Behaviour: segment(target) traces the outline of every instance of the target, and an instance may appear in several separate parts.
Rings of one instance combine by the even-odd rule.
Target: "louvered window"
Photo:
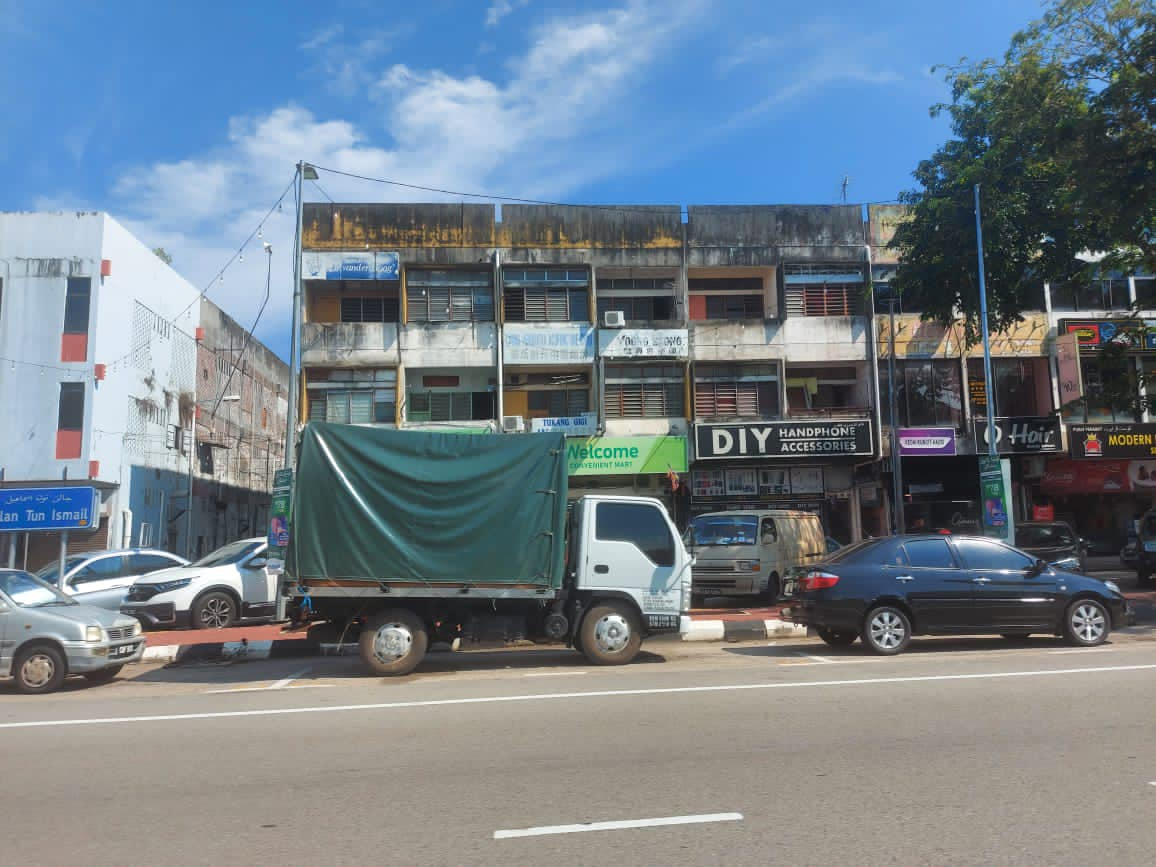
[[[411,269],[406,272],[407,321],[412,322],[488,322],[494,320],[491,271],[470,271]]]
[[[585,269],[543,269],[505,268],[503,272],[504,315],[507,322],[589,322],[588,294],[590,276]]]
[[[858,316],[863,315],[865,288],[862,268],[850,265],[786,264],[784,270],[786,312],[789,317]]]
[[[327,377],[324,373],[312,375],[307,383],[309,420],[351,424],[393,424],[396,420],[396,371],[391,369],[330,370]]]
[[[342,297],[340,303],[341,321],[347,323],[398,322],[398,302],[397,298],[379,296],[355,297]]]
[[[481,420],[492,420],[494,416],[494,393],[487,391],[475,392],[461,391],[457,392],[443,391],[411,391],[408,396],[406,415],[407,420],[413,422],[439,422]]]
[[[673,366],[655,365],[607,366],[604,390],[604,412],[608,418],[664,418],[685,416],[683,368]]]
[[[530,417],[571,417],[586,413],[589,409],[589,396],[587,388],[580,389],[567,389],[528,391],[527,396]]]
[[[777,366],[769,364],[751,365],[726,365],[698,364],[695,371],[694,399],[695,415],[698,419],[721,418],[773,418],[780,416],[779,375]]]

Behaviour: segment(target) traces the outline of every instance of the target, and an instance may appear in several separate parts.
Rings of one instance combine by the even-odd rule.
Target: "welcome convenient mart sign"
[[[864,420],[838,421],[776,422],[743,424],[696,424],[696,452],[699,460],[728,459],[873,456],[873,443],[870,421]]]
[[[681,474],[687,471],[687,446],[685,437],[671,436],[654,437],[593,437],[567,440],[567,462],[569,475],[626,475],[659,473],[664,474],[671,470]]]

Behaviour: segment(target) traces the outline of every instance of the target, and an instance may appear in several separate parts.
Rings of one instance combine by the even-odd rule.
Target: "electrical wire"
[[[271,274],[272,252],[271,246],[266,245],[267,265],[267,274],[265,295],[252,327],[247,331],[240,351],[235,359],[223,386],[217,397],[210,415],[210,420],[215,419],[217,411],[227,391],[233,375],[244,358],[253,334],[259,324],[263,313],[270,299],[271,291]]]
[[[50,370],[73,374],[79,374],[79,379],[83,379],[93,376],[92,370],[72,368],[23,360],[4,356],[0,356],[0,366],[7,364],[13,368],[18,365],[38,368],[42,370]]]

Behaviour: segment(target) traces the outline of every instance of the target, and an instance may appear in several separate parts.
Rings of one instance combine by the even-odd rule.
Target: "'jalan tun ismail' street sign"
[[[0,531],[90,530],[99,523],[99,495],[93,487],[60,487],[56,488],[33,488],[0,490]]]

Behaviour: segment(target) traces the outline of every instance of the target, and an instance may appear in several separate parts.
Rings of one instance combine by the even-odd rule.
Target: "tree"
[[[1156,7],[1153,0],[1051,0],[1042,19],[1016,35],[1002,60],[964,61],[947,71],[952,102],[932,107],[932,116],[949,115],[953,137],[915,169],[916,188],[901,195],[910,208],[910,219],[899,226],[891,245],[899,251],[901,265],[893,284],[895,290],[917,300],[927,317],[946,324],[962,317],[969,343],[978,342],[979,305],[973,185],[980,184],[990,325],[1000,331],[1021,318],[1021,311],[1034,308],[1045,280],[1057,286],[1088,279],[1091,267],[1156,269]],[[1087,262],[1089,250],[1109,254],[1095,267]]]
[[[157,247],[152,250],[153,253],[167,265],[171,265],[173,260],[171,255],[162,247]]]

